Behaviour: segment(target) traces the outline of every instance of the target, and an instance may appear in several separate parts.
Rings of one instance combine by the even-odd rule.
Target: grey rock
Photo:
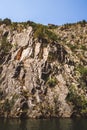
[[[3,50],[0,50],[0,116],[7,117],[22,117],[20,118],[27,117],[33,118],[63,117],[70,117],[74,114],[74,110],[76,111],[76,115],[85,116],[87,113],[81,113],[83,112],[87,112],[82,110],[85,106],[80,106],[82,111],[77,110],[79,103],[83,104],[83,100],[87,102],[87,75],[86,71],[87,65],[87,61],[86,56],[87,58],[86,50],[84,51],[85,48],[81,46],[83,41],[84,43],[85,47],[87,43],[86,36],[87,24],[84,30],[79,24],[68,27],[62,26],[55,29],[54,28],[54,32],[58,35],[59,41],[51,41],[46,42],[46,40],[38,41],[38,38],[35,39],[34,35],[34,31],[32,27],[28,27],[24,28],[19,24],[17,26],[17,30],[11,30],[11,28],[5,25],[0,25],[0,40],[1,42],[2,36],[6,36],[8,41],[12,46],[11,50],[3,57]],[[78,96],[81,101],[78,103]],[[82,34],[83,38],[80,38]],[[20,27],[22,27],[22,31]],[[77,103],[75,102],[73,101],[77,101]]]

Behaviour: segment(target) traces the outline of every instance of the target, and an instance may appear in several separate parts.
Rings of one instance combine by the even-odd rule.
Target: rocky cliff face
[[[11,28],[14,26],[7,26],[3,24],[0,27],[0,116],[5,117],[19,117],[24,118],[28,117],[35,118],[60,117],[84,116],[87,116],[87,22],[83,27],[82,24],[76,24],[60,26],[52,29],[47,28],[57,35],[57,40],[48,40],[45,38],[40,39],[40,38],[34,36],[34,31],[33,27],[28,25],[25,28],[21,23],[18,24],[16,29]]]

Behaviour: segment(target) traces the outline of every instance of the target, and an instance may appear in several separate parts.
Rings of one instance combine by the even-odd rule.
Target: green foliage
[[[84,50],[85,52],[87,49],[85,45],[84,45],[82,45],[80,49]]]
[[[7,18],[3,19],[4,20],[0,19],[0,25],[4,24],[9,25],[11,25],[11,20]]]
[[[11,25],[12,30],[17,30],[17,25],[18,23],[17,22],[13,22]]]
[[[54,87],[57,83],[57,79],[54,77],[50,78],[49,78],[47,82],[47,83],[50,87]]]
[[[48,24],[48,28],[51,29],[55,29],[59,26],[52,24]]]
[[[87,23],[87,21],[85,20],[83,20],[76,23],[81,25],[81,27],[84,27]]]
[[[57,35],[51,31],[50,31],[49,27],[41,24],[35,24],[37,23],[30,21],[25,22],[19,23],[21,27],[22,24],[22,28],[25,27],[26,29],[27,26],[31,26],[33,28],[34,34],[34,38],[38,38],[38,40],[43,41],[47,42],[45,41],[49,42],[50,41],[56,41],[57,39]],[[19,28],[17,24],[19,24],[15,22],[11,24],[12,28],[12,29],[16,29],[17,30]]]
[[[69,90],[69,92],[66,99],[68,99],[66,100],[72,102],[74,106],[78,113],[82,114],[82,112],[86,112],[87,108],[87,100],[86,100],[84,95],[78,94],[74,86],[71,86]]]
[[[80,65],[76,67],[76,72],[78,72],[80,78],[79,79],[79,85],[80,83],[79,87],[83,89],[87,89],[87,67],[85,67]]]
[[[7,18],[5,18],[2,22],[2,23],[7,25],[11,25],[11,20]]]
[[[51,27],[40,24],[36,24],[36,23],[31,21],[16,23],[18,22],[11,22],[11,20],[7,18],[6,17],[3,21],[1,18],[0,23],[1,24],[11,25],[12,30],[18,30],[16,31],[21,32],[23,29],[29,27],[27,26],[31,26],[33,28],[34,34],[34,38],[39,38],[37,39],[41,41],[44,42],[42,41],[48,42],[53,41],[57,41],[57,35],[51,30],[57,27],[56,25],[51,25]]]
[[[70,101],[76,106],[74,107],[81,108],[85,108],[87,105],[87,101],[86,101],[84,96],[80,95],[79,96],[76,92],[70,91],[68,95],[69,102]],[[85,107],[85,105],[86,105],[86,106]]]
[[[0,64],[1,64],[5,61],[6,57],[9,53],[12,47],[12,45],[7,41],[7,37],[5,36],[3,36],[0,44]],[[2,82],[1,80],[0,82]]]
[[[40,39],[44,39],[45,37],[45,32],[46,28],[42,25],[37,25],[37,27],[35,29],[34,37]]]
[[[65,30],[66,29],[70,28],[72,24],[71,23],[67,23],[65,24],[64,25]]]
[[[36,24],[36,23],[31,21],[27,21],[26,24],[30,26],[32,26],[33,30],[34,29],[36,28],[38,24]]]
[[[5,56],[10,50],[12,46],[7,40],[8,39],[4,36],[3,36],[1,41],[0,50],[1,52],[2,50]]]
[[[81,74],[82,81],[86,84],[85,86],[87,86],[87,71],[87,67],[79,66],[78,70]],[[82,83],[81,82],[81,84],[82,84]]]
[[[73,52],[74,50],[79,48],[78,47],[77,45],[68,44],[67,44],[69,48],[70,46],[70,48]]]
[[[56,34],[52,32],[49,30],[48,31],[48,27],[40,24],[37,24],[35,28],[34,26],[34,38],[38,38],[40,40],[44,41],[44,40],[49,42],[50,41],[56,41],[57,39],[57,38]]]
[[[86,76],[87,76],[87,67],[82,66],[78,66],[77,70],[80,72],[83,77]]]
[[[46,30],[46,33],[48,40],[57,41],[57,35],[54,33],[48,30]]]

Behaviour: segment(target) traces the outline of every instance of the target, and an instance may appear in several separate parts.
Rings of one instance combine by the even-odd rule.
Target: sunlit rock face
[[[86,112],[87,102],[87,36],[87,23],[84,27],[79,24],[70,25],[57,27],[55,29],[51,30],[57,35],[58,39],[56,40],[48,40],[46,39],[40,40],[34,36],[34,28],[28,25],[26,28],[19,24],[15,30],[11,26],[1,25],[0,28],[0,117],[15,117],[28,118],[26,117],[34,118],[38,118],[61,117],[83,116],[87,116],[87,110]]]

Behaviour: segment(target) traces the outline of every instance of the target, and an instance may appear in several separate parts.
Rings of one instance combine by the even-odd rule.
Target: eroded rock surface
[[[11,45],[11,47],[8,52],[4,53],[2,48],[0,54],[0,117],[20,117],[24,118],[28,117],[35,118],[60,117],[83,116],[87,116],[87,108],[86,110],[87,102],[87,51],[85,48],[87,44],[86,32],[87,30],[87,24],[83,28],[79,25],[73,25],[66,30],[63,26],[55,29],[55,33],[58,35],[59,39],[58,41],[50,41],[45,43],[41,41],[34,38],[34,33],[32,27],[30,26],[24,29],[20,32],[12,31],[10,27],[4,25],[0,27],[0,38],[1,45],[4,36],[6,41]],[[84,41],[84,45],[82,45],[83,43]]]

